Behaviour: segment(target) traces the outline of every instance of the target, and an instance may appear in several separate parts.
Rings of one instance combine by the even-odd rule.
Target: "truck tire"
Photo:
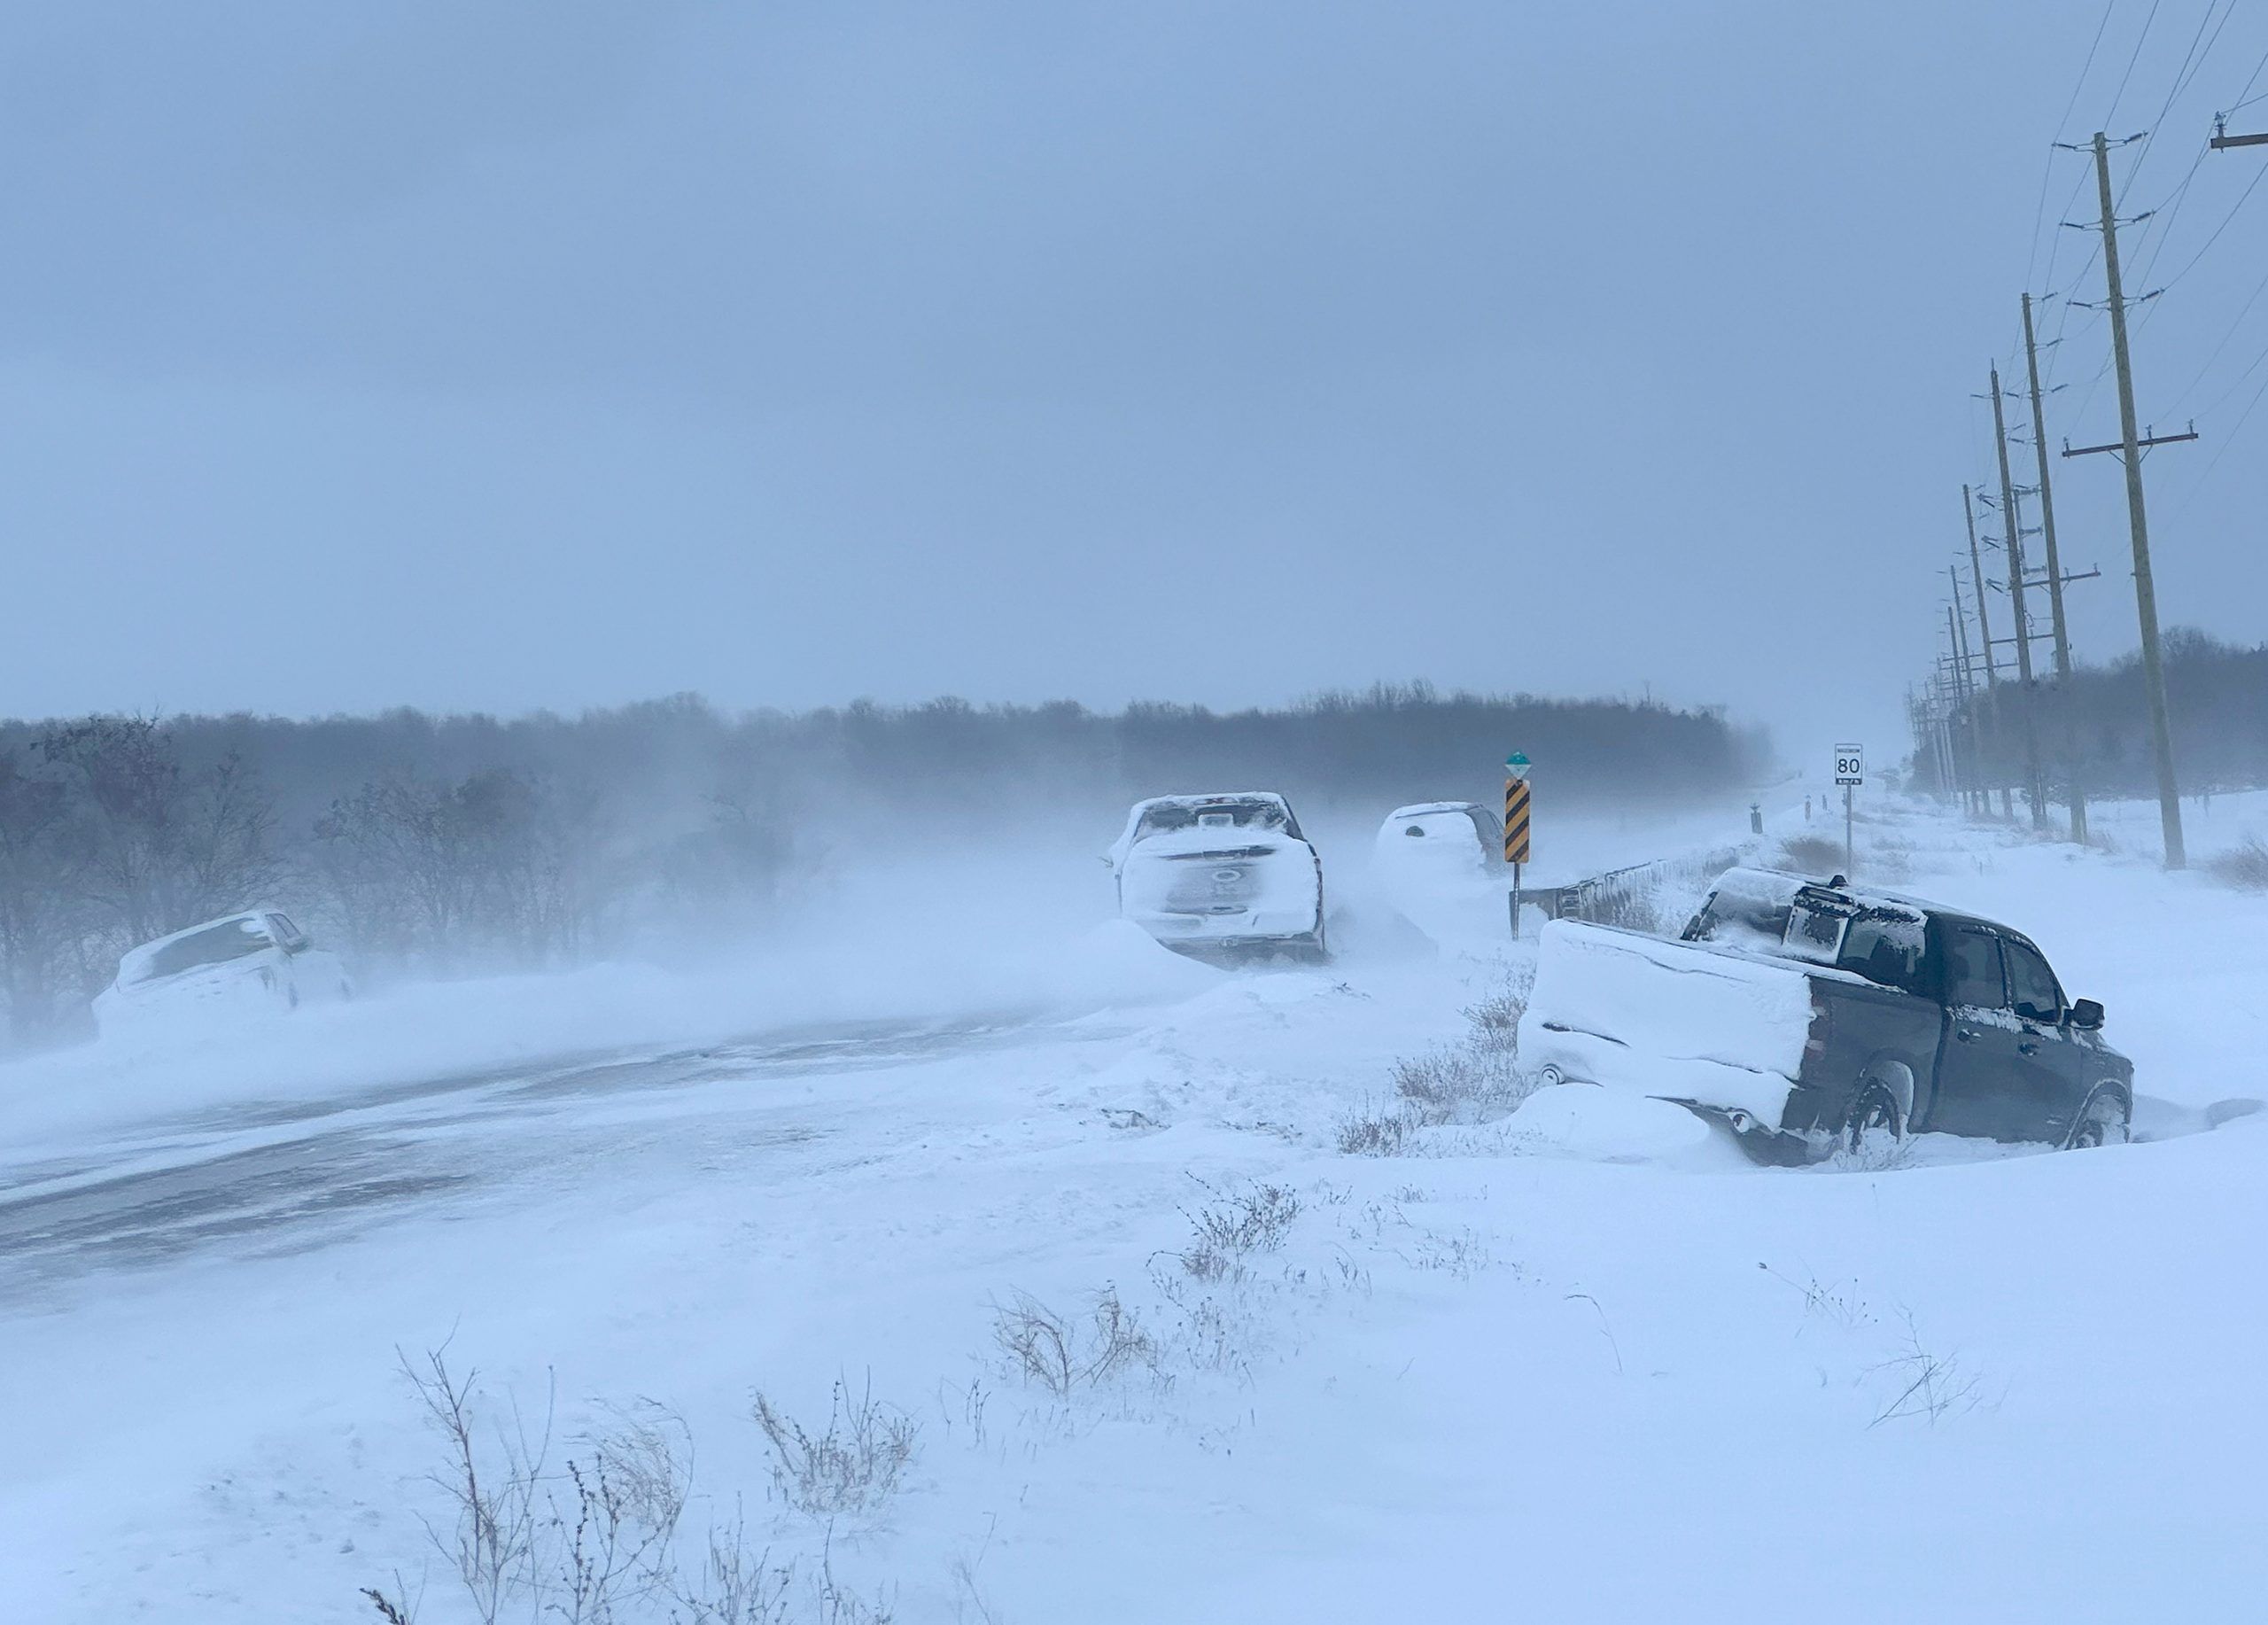
[[[1839,1137],[1844,1148],[1854,1155],[1861,1151],[1868,1135],[1887,1131],[1893,1141],[1904,1139],[1906,1125],[1900,1119],[1895,1096],[1887,1085],[1872,1079],[1863,1080],[1855,1091]]]
[[[2131,1140],[2132,1107],[2124,1093],[2113,1085],[2104,1084],[2093,1089],[2076,1117],[2064,1143],[2066,1150],[2125,1144]]]

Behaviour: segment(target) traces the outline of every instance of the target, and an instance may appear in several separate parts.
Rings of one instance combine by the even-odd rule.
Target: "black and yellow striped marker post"
[[[1513,867],[1510,905],[1511,933],[1516,941],[1519,935],[1522,867],[1530,859],[1531,791],[1527,779],[1532,766],[1525,753],[1515,751],[1507,758],[1503,824],[1505,860]]]

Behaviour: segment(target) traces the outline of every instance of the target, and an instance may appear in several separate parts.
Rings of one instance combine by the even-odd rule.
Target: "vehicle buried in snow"
[[[1487,939],[1492,945],[1504,935],[1511,872],[1503,860],[1503,829],[1495,812],[1472,802],[1447,801],[1412,805],[1394,809],[1382,822],[1372,842],[1371,875],[1379,895],[1406,921],[1437,943]]]
[[[320,949],[286,914],[263,908],[199,924],[132,949],[121,958],[116,978],[92,1002],[98,1027],[105,1038],[144,1035],[167,1028],[211,1020],[225,1022],[294,1009],[302,1004],[351,998],[352,985],[339,959]]]
[[[1930,1132],[2082,1147],[2126,1139],[2132,1118],[2132,1062],[2104,1043],[2101,1004],[2068,1000],[2047,960],[2029,939],[2007,926],[1928,902],[1763,869],[1727,871],[1677,941],[1571,921],[1551,923],[1542,935],[1535,984],[1518,1036],[1522,1063],[1542,1083],[1579,1082],[1635,1089],[1725,1124],[1759,1161],[1796,1162],[1881,1137]]]
[[[1504,830],[1495,813],[1476,803],[1453,801],[1419,804],[1397,808],[1384,820],[1374,841],[1374,860],[1382,871],[1458,885],[1493,882],[1499,875]]]
[[[1270,791],[1159,797],[1137,803],[1108,858],[1115,876],[1120,912],[1169,947],[1195,957],[1239,960],[1278,953],[1310,960],[1324,959],[1327,950],[1321,865],[1285,797]]]

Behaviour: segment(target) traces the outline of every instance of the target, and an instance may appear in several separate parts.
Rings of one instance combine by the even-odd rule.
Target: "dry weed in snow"
[[[1243,1270],[1251,1256],[1280,1250],[1301,1209],[1300,1197],[1288,1187],[1271,1184],[1255,1184],[1224,1193],[1192,1174],[1191,1178],[1212,1199],[1194,1211],[1181,1209],[1193,1229],[1192,1242],[1176,1256],[1187,1273],[1201,1280],[1219,1280]]]
[[[761,1391],[754,1396],[753,1414],[773,1449],[774,1489],[789,1506],[823,1522],[842,1516],[870,1517],[880,1512],[896,1492],[915,1451],[920,1426],[900,1411],[873,1398],[870,1378],[855,1399],[839,1378],[833,1388],[828,1420],[823,1431],[814,1434],[781,1410]]]
[[[1333,1125],[1334,1142],[1340,1155],[1396,1156],[1406,1154],[1410,1136],[1419,1125],[1414,1113],[1404,1108],[1367,1101],[1359,1109],[1341,1116]]]
[[[1973,1410],[1982,1402],[1981,1378],[1964,1371],[1957,1356],[1939,1356],[1924,1346],[1910,1315],[1904,1317],[1906,1341],[1900,1351],[1868,1373],[1887,1381],[1890,1392],[1869,1427],[1897,1419],[1922,1419],[1933,1424],[1949,1412]]]
[[[2212,858],[2207,865],[2210,872],[2225,884],[2244,890],[2268,891],[2268,844],[2256,835],[2249,835],[2241,844]]]
[[[1018,1293],[1011,1304],[994,1306],[994,1341],[1014,1371],[1060,1402],[1138,1368],[1156,1369],[1158,1347],[1132,1312],[1120,1302],[1115,1287],[1106,1287],[1098,1295],[1085,1327],[1026,1295]]]

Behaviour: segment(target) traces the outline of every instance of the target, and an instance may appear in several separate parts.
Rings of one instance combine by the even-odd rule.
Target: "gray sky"
[[[2199,151],[2268,47],[2268,13],[2205,28],[2209,0],[2178,0],[2117,2],[2083,82],[2100,4],[74,4],[12,7],[0,23],[0,155],[12,222],[0,269],[0,504],[13,587],[1,711],[579,707],[695,688],[728,706],[917,699],[1265,702],[1385,676],[1534,692],[1652,692],[1769,721],[1790,753],[1843,734],[1900,744],[1899,695],[1930,656],[1964,480],[1991,467],[1984,369],[2013,346],[2023,286],[2102,297],[2087,239],[2053,223],[2085,167],[2047,150],[2077,82],[2066,137],[2148,128],[2209,35],[2126,202],[2163,210],[2128,254],[2157,286],[2204,249],[2138,333],[2142,413],[2163,426],[2194,413],[2206,440],[2151,459],[2164,618],[2257,641],[2268,602],[2261,535],[2268,405],[2228,435],[2266,373],[2268,298],[2235,320],[2266,256],[2268,189],[2231,214],[2268,154]],[[2056,466],[2066,560],[2107,571],[2073,592],[2080,652],[2107,658],[2135,641],[2118,469],[2101,457]],[[2049,432],[2086,443],[2117,431],[2101,320],[2070,319]]]

